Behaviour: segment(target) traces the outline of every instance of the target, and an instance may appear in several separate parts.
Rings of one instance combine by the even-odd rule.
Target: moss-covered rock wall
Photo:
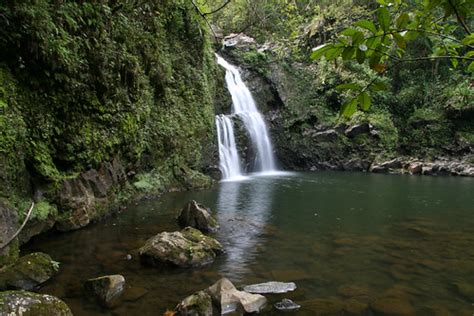
[[[0,199],[19,213],[19,220],[23,219],[25,210],[33,199],[42,204],[33,211],[33,219],[55,218],[64,221],[80,207],[83,211],[94,210],[92,219],[104,213],[112,202],[122,201],[137,192],[156,193],[174,187],[186,188],[209,185],[210,180],[200,173],[211,161],[212,155],[203,156],[203,152],[211,152],[214,136],[214,102],[217,98],[216,80],[221,74],[215,64],[207,27],[190,1],[180,0],[166,1],[57,1],[41,0],[32,2],[7,0],[0,5]],[[76,188],[69,193],[76,196],[80,187],[85,202],[81,204],[62,203],[67,187]],[[107,175],[108,165],[119,164],[124,177],[114,177],[114,171]],[[91,169],[95,180],[85,179]],[[107,188],[104,192],[93,191],[97,187]]]

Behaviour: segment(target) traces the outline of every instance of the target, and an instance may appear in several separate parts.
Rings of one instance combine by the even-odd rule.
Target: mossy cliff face
[[[150,194],[173,188],[187,188],[210,185],[210,180],[200,173],[213,156],[203,157],[202,152],[211,152],[214,136],[214,101],[217,97],[216,80],[221,74],[215,63],[206,27],[190,1],[81,1],[63,1],[59,3],[41,0],[33,3],[6,1],[0,4],[0,126],[0,198],[14,209],[24,212],[34,195],[37,201],[47,203],[39,210],[33,210],[33,219],[43,220],[52,216],[66,222],[70,215],[78,210],[88,213],[88,222],[110,209],[110,202],[119,202],[139,192]],[[81,196],[79,204],[70,203],[74,196]]]
[[[321,60],[315,63],[285,52],[285,48],[278,44],[259,45],[236,37],[232,39],[232,46],[225,46],[221,53],[242,69],[244,79],[250,87],[260,109],[264,111],[268,122],[278,158],[285,168],[299,170],[336,169],[366,171],[382,162],[401,157],[402,165],[416,159],[422,161],[458,161],[466,171],[458,174],[466,175],[472,174],[474,151],[472,116],[472,89],[467,88],[468,82],[464,77],[446,79],[434,82],[430,79],[430,75],[418,70],[408,74],[406,70],[399,70],[397,83],[392,77],[384,79],[392,89],[374,95],[373,104],[369,112],[358,112],[349,119],[339,116],[339,110],[347,96],[335,87],[342,83],[355,82],[363,86],[369,82],[370,70],[365,65],[347,64],[348,68]],[[447,173],[457,174],[455,169]],[[421,78],[419,83],[413,78]]]

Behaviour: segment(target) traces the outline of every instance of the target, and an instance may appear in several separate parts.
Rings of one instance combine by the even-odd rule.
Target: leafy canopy
[[[453,68],[463,66],[468,73],[474,72],[474,34],[470,31],[472,22],[473,4],[472,0],[434,0],[396,1],[377,0],[378,6],[372,13],[372,19],[364,19],[356,21],[351,27],[345,29],[334,39],[313,49],[311,57],[315,60],[323,57],[330,60],[356,61],[360,64],[367,63],[376,74],[371,82],[366,86],[361,86],[354,83],[341,84],[336,88],[351,90],[353,96],[341,107],[341,114],[347,117],[351,117],[358,108],[366,112],[371,106],[371,93],[381,90],[386,88],[380,79],[390,68],[402,63],[430,60],[450,60]],[[428,43],[429,53],[416,56],[407,54],[407,50],[411,42],[416,40],[423,40]]]

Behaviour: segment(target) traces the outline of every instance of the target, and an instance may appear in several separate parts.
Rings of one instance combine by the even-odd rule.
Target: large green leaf
[[[346,84],[341,84],[337,86],[336,85],[336,89],[341,90],[347,89],[351,90],[355,90],[360,89],[360,86],[356,84],[352,83],[344,83]]]
[[[405,48],[406,50],[406,42],[403,36],[398,33],[397,33],[392,34],[392,35],[398,47],[404,50]]]
[[[363,111],[367,111],[370,108],[371,102],[370,96],[365,92],[362,92],[358,97],[358,101],[359,105]]]
[[[382,7],[377,10],[377,12],[378,20],[381,27],[384,32],[388,32],[388,31],[390,27],[390,14],[387,8],[386,7]]]
[[[354,25],[355,25],[368,30],[374,34],[378,33],[377,32],[377,29],[373,22],[368,20],[359,20],[361,21],[357,21]]]
[[[396,27],[399,29],[404,29],[408,24],[410,20],[408,13],[404,12],[397,18],[396,23]]]
[[[311,55],[311,57],[313,60],[318,59],[325,54],[328,50],[332,48],[332,45],[324,44],[319,46],[314,49]]]
[[[341,110],[341,114],[346,117],[350,117],[354,114],[357,109],[357,105],[358,101],[357,98],[355,98],[342,105]]]

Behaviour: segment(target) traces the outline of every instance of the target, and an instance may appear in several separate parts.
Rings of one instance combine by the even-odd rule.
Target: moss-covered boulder
[[[58,263],[52,260],[50,256],[44,253],[37,252],[22,257],[16,262],[6,267],[0,274],[0,289],[17,289],[32,290],[48,280],[58,271]]]
[[[217,256],[224,252],[222,245],[216,240],[203,234],[199,230],[189,227],[180,231],[172,232],[163,232],[147,240],[144,246],[139,249],[140,258],[143,263],[158,266],[166,265],[182,267],[187,267],[202,266],[213,262]]]
[[[99,304],[106,307],[111,307],[118,303],[120,297],[124,290],[125,278],[121,275],[109,275],[87,280],[84,285],[84,288],[88,296],[98,301]]]
[[[0,292],[0,315],[12,315],[35,316],[72,316],[73,314],[67,305],[60,299],[50,295],[40,294],[24,291],[8,291],[4,292]]]
[[[213,316],[212,300],[210,295],[204,291],[199,291],[184,299],[176,308],[179,314],[185,316],[189,315],[196,316]]]
[[[185,205],[177,219],[180,226],[185,227],[189,226],[197,229],[205,233],[209,232],[213,232],[217,231],[219,227],[218,223],[216,219],[212,217],[207,208],[203,205],[193,200]]]

